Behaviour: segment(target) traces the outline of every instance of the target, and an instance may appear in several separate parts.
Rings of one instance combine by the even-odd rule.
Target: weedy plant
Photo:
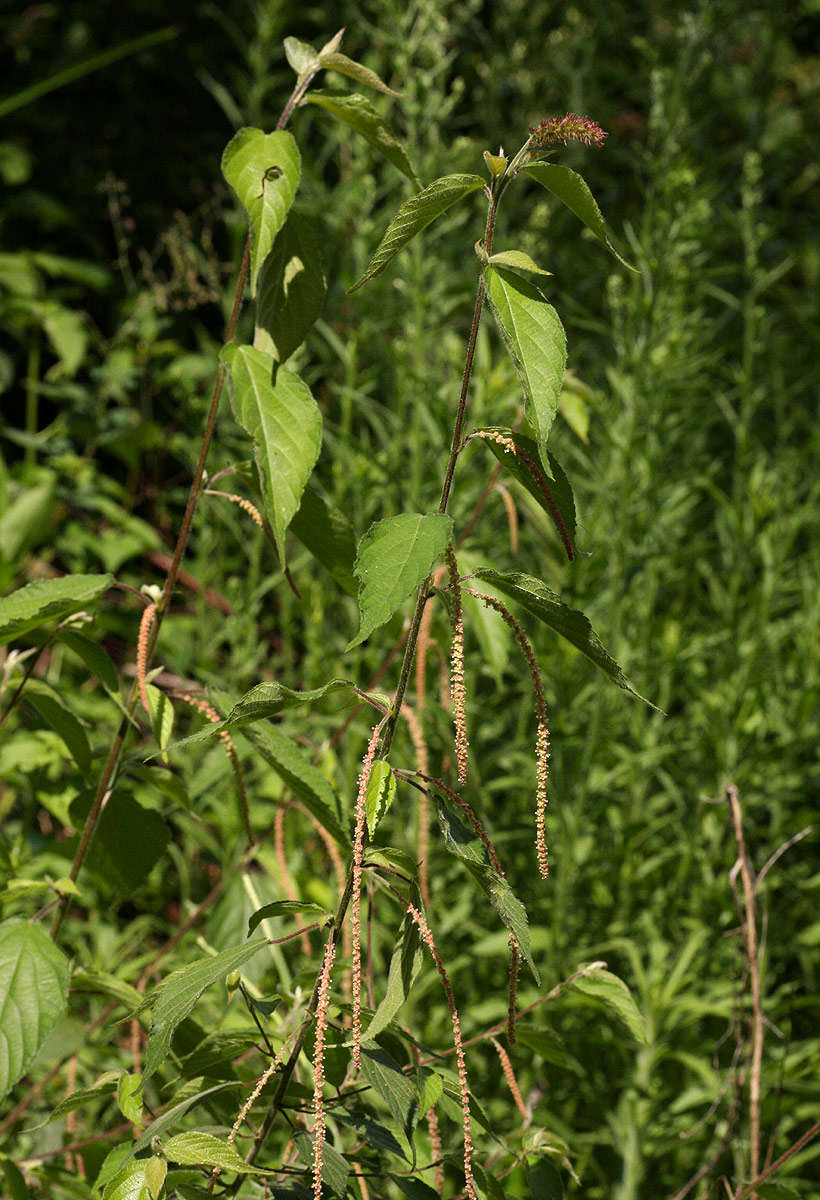
[[[241,128],[224,151],[222,171],[247,216],[249,229],[190,493],[163,589],[143,589],[133,685],[123,698],[116,668],[93,637],[93,609],[116,584],[112,575],[76,575],[30,583],[0,602],[0,638],[19,647],[7,658],[8,696],[1,717],[11,730],[23,705],[32,708],[68,749],[77,775],[63,825],[80,830],[68,872],[52,878],[57,855],[44,856],[40,878],[15,878],[15,852],[5,850],[9,894],[23,910],[0,925],[0,1094],[7,1096],[25,1079],[43,1043],[69,1008],[108,998],[85,1023],[85,1040],[106,1027],[89,1083],[76,1086],[77,1046],[25,1090],[0,1122],[3,1133],[18,1128],[32,1103],[68,1064],[71,1083],[49,1118],[74,1131],[77,1111],[88,1105],[107,1126],[104,1135],[28,1153],[25,1142],[3,1165],[13,1195],[102,1196],[104,1200],[231,1195],[399,1197],[504,1196],[506,1176],[520,1195],[560,1195],[574,1169],[557,1133],[535,1128],[501,1037],[515,1044],[520,964],[541,984],[524,905],[508,882],[469,761],[481,756],[481,721],[468,728],[471,665],[464,652],[465,594],[510,628],[532,693],[534,858],[539,886],[549,887],[547,798],[549,742],[546,690],[525,625],[540,622],[580,651],[621,688],[638,695],[585,618],[536,577],[483,564],[462,572],[458,556],[469,538],[470,563],[493,557],[484,502],[504,474],[520,483],[550,520],[568,560],[577,556],[572,486],[548,445],[567,366],[565,330],[543,290],[549,272],[520,250],[496,247],[499,211],[513,209],[517,185],[532,179],[566,207],[618,258],[595,200],[580,174],[551,159],[571,142],[600,149],[607,137],[595,121],[570,113],[540,121],[514,154],[484,152],[487,175],[451,173],[422,188],[407,153],[365,96],[313,89],[317,75],[329,70],[388,95],[396,95],[377,75],[341,52],[341,33],[320,50],[288,38],[285,53],[298,78],[275,129]],[[292,362],[321,311],[326,291],[317,230],[297,204],[302,154],[287,126],[295,111],[312,105],[363,137],[409,180],[415,191],[398,209],[353,293],[386,269],[409,242],[455,205],[485,201],[484,233],[476,243],[478,282],[437,507],[384,516],[356,544],[349,521],[310,483],[322,446],[322,410]],[[279,680],[263,682],[240,697],[176,678],[152,663],[177,585],[195,511],[207,497],[235,504],[269,539],[289,587],[288,550],[295,535],[343,595],[356,593],[360,623],[347,651],[386,633],[383,666],[368,684],[339,676],[305,691]],[[139,945],[151,925],[134,922],[132,980],[85,957],[80,912],[95,872],[116,871],[132,886],[169,850],[170,831],[157,805],[135,801],[126,785],[136,779],[185,808],[180,782],[216,736],[227,754],[236,795],[234,871],[249,902],[247,939],[179,958],[185,938],[228,886],[224,874],[157,951]],[[463,867],[463,883],[487,904],[487,924],[504,928],[509,950],[507,1020],[468,1034],[447,964],[430,878],[430,802],[445,847]],[[520,378],[524,412],[518,426],[469,427],[470,388],[480,323],[488,308]],[[58,644],[67,647],[102,684],[121,718],[108,748],[93,748],[69,698],[33,675],[42,651]],[[494,1045],[522,1127],[498,1139],[470,1082],[469,1045]],[[624,982],[594,962],[524,1007],[527,1013],[572,987],[609,1006],[639,1034],[642,1018]],[[333,887],[300,897],[290,868],[285,819],[293,811],[309,845],[325,858],[338,894],[333,912],[326,903]],[[208,476],[206,468],[225,382],[236,421],[253,445],[254,458]],[[419,993],[430,1006],[428,955],[440,983],[453,1045],[428,1048],[412,1031],[412,1013]],[[476,510],[452,515],[460,464],[470,445],[489,449],[496,461]],[[357,738],[365,711],[374,713],[357,781],[338,788],[326,752],[342,738]],[[279,781],[271,820],[250,781],[233,736]],[[204,993],[226,983],[230,1004],[220,1001],[211,1030],[192,1016]],[[399,924],[385,978],[380,980],[372,930]],[[338,723],[319,746],[311,723],[296,732],[280,717],[299,711]],[[172,730],[183,705],[207,718],[205,727],[174,743]],[[252,340],[236,341],[245,289],[255,303]],[[432,623],[436,605],[449,615],[450,649],[433,644]],[[436,651],[443,682],[437,704],[429,696],[428,667]],[[145,711],[155,745],[127,750]],[[132,1060],[127,1072],[115,1047],[123,1028]],[[410,617],[397,632],[394,619],[412,599]],[[70,930],[73,961],[61,948]]]

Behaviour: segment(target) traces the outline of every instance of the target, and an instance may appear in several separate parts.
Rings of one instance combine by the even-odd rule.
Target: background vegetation
[[[618,1200],[670,1196],[721,1147],[744,1067],[733,1059],[745,1003],[744,959],[728,875],[736,854],[722,789],[736,782],[755,866],[815,821],[820,704],[820,495],[816,398],[820,267],[812,192],[818,182],[811,125],[819,78],[815,3],[612,4],[584,7],[529,0],[312,5],[228,3],[170,6],[149,0],[117,6],[66,0],[25,7],[2,17],[5,95],[179,20],[157,44],[0,114],[0,387],[0,580],[4,591],[55,573],[110,570],[133,587],[160,582],[185,501],[245,225],[218,174],[219,154],[238,124],[272,127],[293,82],[280,46],[288,33],[320,43],[346,23],[346,46],[404,94],[383,104],[425,183],[446,172],[481,170],[481,150],[515,149],[534,120],[569,109],[592,116],[611,132],[605,151],[567,154],[584,173],[639,274],[628,275],[533,185],[526,249],[548,268],[578,381],[552,440],[574,484],[586,559],[563,565],[554,533],[519,490],[520,542],[513,551],[501,496],[489,496],[480,538],[507,567],[538,575],[587,613],[636,686],[668,713],[663,718],[602,683],[585,661],[545,635],[537,641],[551,717],[550,884],[532,884],[532,711],[502,628],[467,619],[474,782],[514,887],[527,901],[537,956],[548,988],[596,958],[627,980],[649,1025],[646,1046],[575,993],[542,1010],[512,1057],[534,1128],[566,1142],[580,1185],[565,1175],[567,1194]],[[302,196],[323,221],[328,299],[298,364],[324,411],[325,439],[317,480],[359,533],[384,514],[431,507],[445,453],[475,278],[476,213],[460,207],[365,291],[346,296],[407,189],[404,178],[314,111],[297,111],[292,126],[306,152]],[[270,546],[237,508],[206,497],[198,511],[176,608],[156,651],[171,676],[241,692],[267,677],[305,688],[323,684],[356,627],[355,609],[294,541],[291,568],[301,600],[284,583]],[[93,864],[65,933],[85,961],[135,984],[147,959],[220,878],[225,890],[198,932],[217,950],[242,940],[248,912],[284,890],[272,849],[252,897],[236,870],[241,833],[220,748],[203,750],[180,798],[135,780],[134,796],[163,814],[173,833],[162,858],[112,875],[105,860]],[[761,882],[765,1046],[762,1123],[770,1162],[818,1117],[820,1052],[817,951],[819,876],[816,830],[785,852]],[[64,876],[76,841],[66,834],[76,796],[61,743],[32,709],[19,709],[0,747],[0,869],[15,877]],[[504,1018],[503,933],[478,918],[457,863],[434,851],[431,906],[468,1037]],[[9,1109],[67,1055],[78,1087],[93,1083],[102,1061],[84,1030],[104,1003],[78,998],[10,1099]],[[472,423],[511,424],[519,404],[519,386],[488,323],[479,342]],[[66,647],[55,646],[37,665],[44,680],[65,688],[100,746],[115,723],[109,701]],[[70,1085],[62,1069],[37,1096],[2,1148],[22,1161],[68,1142],[65,1117],[33,1133]],[[308,734],[331,778],[354,779],[366,730],[363,716],[332,746],[325,739],[339,721],[316,716]],[[327,901],[322,844],[292,817],[287,864],[300,895]],[[516,1122],[493,1047],[483,1043],[470,1054],[471,1081],[502,1131]],[[104,647],[126,674],[134,662],[135,604],[122,591],[103,613]],[[777,1195],[817,1195],[819,1142],[783,1166]],[[429,1046],[447,1041],[447,1015],[420,990],[405,1018]],[[88,1195],[61,1157],[46,1157],[32,1195]],[[475,446],[460,485],[455,514],[462,523],[479,501],[488,463]],[[210,467],[213,472],[248,455],[225,406]],[[277,784],[249,761],[253,825],[266,829]],[[70,1137],[89,1137],[121,1121],[111,1100],[77,1112]],[[746,1150],[743,1112],[715,1173],[742,1179]],[[365,682],[379,666],[383,649],[368,644],[341,671]],[[30,915],[38,903],[5,892],[3,916]],[[90,1181],[112,1142],[81,1151]],[[506,1195],[528,1195],[524,1167],[509,1176]],[[107,1067],[121,1065],[109,1026]],[[222,1019],[217,997],[197,1020]],[[373,954],[389,957],[387,925]],[[9,690],[20,670],[6,657]],[[427,729],[440,761],[444,739]],[[538,997],[522,979],[522,1004]],[[179,954],[198,954],[194,933]]]

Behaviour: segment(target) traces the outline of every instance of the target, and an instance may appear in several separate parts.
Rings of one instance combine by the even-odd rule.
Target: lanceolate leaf
[[[638,693],[615,661],[604,648],[588,619],[583,613],[568,606],[540,580],[517,572],[505,573],[489,568],[481,568],[475,572],[475,577],[489,582],[506,595],[521,604],[525,609],[576,647],[620,687],[658,711],[652,703]]]
[[[393,1118],[404,1134],[410,1138],[418,1117],[418,1090],[389,1053],[379,1048],[363,1048],[361,1064],[363,1078],[386,1102]]]
[[[314,918],[327,918],[331,916],[328,912],[319,905],[312,902],[306,902],[285,900],[272,902],[263,906],[255,911],[249,919],[248,928],[249,937],[264,920],[296,914],[308,914]]]
[[[254,348],[231,343],[224,348],[221,356],[230,371],[233,407],[237,420],[254,441],[257,462],[263,482],[269,516],[281,562],[284,566],[284,539],[289,523],[299,507],[304,488],[317,460],[321,446],[322,426],[321,414],[306,384],[284,365],[277,368],[273,358]]]
[[[379,151],[418,187],[420,182],[403,146],[395,137],[379,114],[365,97],[357,94],[338,95],[319,91],[310,91],[304,99],[323,108],[340,121],[352,128]]]
[[[291,211],[284,226],[277,235],[271,251],[260,270],[258,289],[254,346],[279,362],[284,362],[298,348],[320,314],[326,291],[326,284],[314,222],[306,215]]]
[[[366,815],[369,839],[373,839],[377,827],[391,806],[396,794],[396,779],[390,764],[378,758],[373,765],[366,792]]]
[[[403,514],[377,522],[365,533],[359,545],[355,569],[359,584],[360,629],[347,647],[347,651],[362,643],[377,628],[386,622],[428,575],[435,561],[444,551],[452,535],[452,518],[443,514]]]
[[[625,1024],[637,1041],[648,1045],[646,1020],[640,1011],[627,985],[617,976],[607,970],[599,968],[583,974],[573,981],[573,988],[585,995],[598,1000],[612,1010]]]
[[[533,439],[510,429],[499,428],[494,431],[511,441],[522,454],[518,455],[510,452],[501,444],[489,438],[480,439],[492,452],[510,474],[522,484],[544,510],[555,522],[555,517],[544,490],[545,484],[558,510],[571,546],[575,551],[576,515],[573,492],[567,476],[553,454],[548,450],[549,476],[545,471],[540,486],[538,477],[543,471],[539,459],[538,447]],[[529,462],[534,464],[537,474],[530,469]]]
[[[235,1173],[247,1173],[264,1174],[268,1172],[250,1165],[240,1156],[234,1148],[213,1135],[194,1131],[176,1134],[163,1144],[163,1154],[170,1161],[183,1165],[220,1167]]]
[[[56,691],[40,680],[29,680],[25,694],[26,702],[31,704],[43,719],[60,737],[83,775],[88,775],[91,768],[91,751],[84,728]]]
[[[423,963],[423,951],[417,926],[409,915],[405,915],[391,956],[385,994],[375,1011],[369,1025],[363,1034],[363,1041],[372,1042],[387,1027],[403,1006],[409,994]]]
[[[627,268],[635,270],[616,250],[609,239],[604,219],[591,191],[582,176],[566,166],[544,162],[535,162],[523,168],[523,173],[528,174],[554,195],[580,219],[591,231],[615,256]]]
[[[291,523],[291,531],[345,592],[353,596],[357,594],[358,586],[353,569],[356,555],[356,539],[354,529],[347,516],[308,485],[305,489],[300,506]]]
[[[222,159],[222,172],[249,216],[252,236],[251,265],[251,295],[255,294],[259,272],[287,215],[298,187],[301,169],[301,160],[297,144],[290,133],[281,130],[266,135],[261,129],[246,127],[238,131],[225,149]]]
[[[364,275],[348,291],[353,292],[382,271],[395,256],[413,237],[468,194],[485,186],[482,177],[469,174],[457,174],[439,178],[420,192],[403,203],[390,223]]]
[[[489,266],[484,269],[488,301],[514,363],[522,385],[527,416],[535,432],[542,464],[549,474],[547,440],[557,409],[566,362],[566,340],[563,328],[555,310],[533,283],[504,268]]]
[[[487,261],[491,265],[510,268],[515,270],[549,277],[552,273],[538,266],[529,255],[520,251],[510,250],[493,253]]]
[[[0,1099],[7,1095],[16,1082],[25,1074],[47,1036],[65,1010],[68,998],[69,978],[69,963],[65,956],[39,924],[15,918],[0,923]]]
[[[320,60],[320,66],[325,69],[332,70],[353,79],[359,83],[396,98],[400,94],[387,86],[373,70],[351,59],[347,55],[338,52],[322,53]]]
[[[350,1169],[346,1158],[326,1139],[323,1145],[322,1160],[322,1171],[323,1183],[330,1192],[340,1197],[348,1195],[347,1184]],[[314,1145],[313,1138],[305,1129],[295,1132],[294,1141],[299,1157],[307,1166],[312,1167],[314,1155]],[[301,1190],[293,1193],[279,1193],[284,1200],[306,1200],[311,1193]]]
[[[116,670],[111,659],[103,648],[83,635],[72,630],[65,629],[58,632],[59,640],[69,647],[83,662],[91,673],[95,676],[107,691],[113,695],[119,695],[119,685]]]
[[[0,600],[0,645],[4,645],[30,631],[52,620],[61,620],[68,616],[91,606],[110,588],[114,581],[110,574],[100,575],[72,575],[61,578],[32,582]]]
[[[148,1040],[144,1072],[145,1079],[154,1074],[168,1055],[175,1029],[190,1013],[205,990],[215,982],[222,980],[232,971],[238,968],[268,942],[262,938],[242,946],[224,951],[216,956],[203,958],[192,964],[186,965],[168,976],[140,1007],[151,1007],[152,1017]]]

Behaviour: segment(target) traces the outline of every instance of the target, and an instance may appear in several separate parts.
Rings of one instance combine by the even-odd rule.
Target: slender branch
[[[782,1165],[820,1132],[820,1121],[817,1121],[768,1168],[735,1196],[734,1200],[745,1200],[753,1195],[755,1189],[769,1178]]]

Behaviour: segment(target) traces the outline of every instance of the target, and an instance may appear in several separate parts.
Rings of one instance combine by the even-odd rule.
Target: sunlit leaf
[[[529,175],[554,195],[580,219],[586,226],[615,256],[622,264],[631,270],[635,269],[618,252],[610,241],[600,209],[584,179],[576,172],[566,166],[542,161],[530,164],[523,168],[522,173]]]
[[[396,792],[396,778],[390,765],[386,761],[378,759],[374,761],[367,788],[365,801],[367,826],[369,838],[372,840],[379,823],[392,805]]]
[[[305,100],[321,107],[337,119],[357,132],[415,184],[420,187],[420,182],[405,150],[377,111],[365,97],[357,94],[335,94],[319,91],[309,91]]]
[[[385,84],[375,72],[338,51],[320,54],[320,67],[329,70],[333,70],[362,84],[375,90],[397,98],[400,94]]]
[[[259,272],[273,245],[274,239],[284,223],[298,187],[301,170],[301,157],[293,136],[284,130],[266,134],[260,129],[245,127],[237,132],[224,151],[222,159],[222,173],[243,206],[250,220],[252,240],[251,263],[251,294],[255,296]]]
[[[602,968],[597,968],[581,975],[573,981],[572,987],[583,994],[599,1001],[615,1013],[626,1026],[637,1041],[645,1045],[649,1043],[646,1021],[639,1009],[627,985],[616,975]]]
[[[249,919],[248,926],[248,936],[250,936],[261,923],[267,919],[277,918],[298,913],[308,914],[315,918],[328,918],[332,915],[319,905],[313,902],[285,900],[272,902],[264,905],[253,913]]]
[[[0,923],[0,1100],[28,1070],[45,1039],[65,1010],[68,1001],[69,973],[68,959],[39,924],[15,918]]]
[[[57,579],[41,580],[28,584],[0,600],[0,645],[4,645],[28,632],[54,620],[60,620],[95,604],[114,582],[111,574],[99,575],[72,575]]]

